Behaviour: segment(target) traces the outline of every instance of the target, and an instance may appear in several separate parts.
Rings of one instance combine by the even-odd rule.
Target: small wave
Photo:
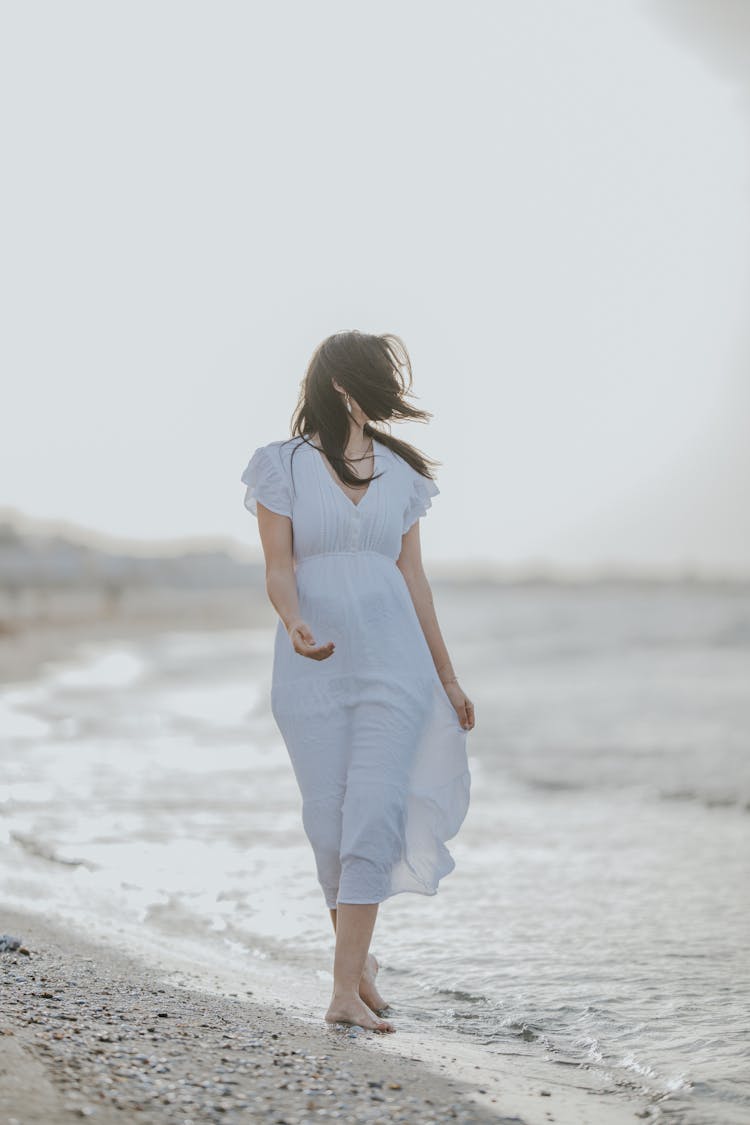
[[[460,1001],[472,1003],[489,1003],[489,998],[483,995],[476,995],[466,991],[458,989],[449,989],[439,988],[435,990],[437,995],[444,996]]]
[[[540,1029],[536,1029],[530,1026],[526,1021],[512,1020],[502,1023],[494,1033],[487,1035],[485,1029],[485,1036],[482,1041],[486,1045],[508,1040],[509,1036],[525,1042],[535,1042],[542,1041],[546,1042],[546,1038]]]
[[[90,870],[97,870],[97,865],[88,860],[81,858],[69,858],[58,855],[50,846],[38,840],[32,836],[28,836],[13,830],[10,834],[10,838],[29,855],[43,859],[49,862],[66,866],[83,866]]]
[[[535,1030],[525,1022],[513,1022],[508,1025],[508,1029],[519,1038],[527,1042],[536,1042],[540,1037],[541,1032]]]
[[[529,788],[538,790],[554,792],[582,791],[589,787],[579,781],[574,781],[562,778],[525,777],[521,779]]]
[[[659,799],[666,801],[696,802],[708,809],[739,808],[743,811],[750,811],[750,799],[737,794],[712,792],[714,793],[701,792],[694,789],[687,788],[672,790],[660,790]]]

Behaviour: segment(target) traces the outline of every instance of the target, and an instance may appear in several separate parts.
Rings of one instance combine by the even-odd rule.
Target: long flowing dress
[[[301,618],[310,626],[316,644],[335,641],[334,654],[320,661],[297,654],[280,617],[275,634],[270,708],[286,745],[302,798],[302,823],[314,853],[318,879],[327,905],[380,902],[403,891],[434,895],[440,879],[453,870],[456,863],[444,843],[456,835],[468,811],[471,781],[466,746],[467,736],[440,680],[404,576],[396,564],[405,532],[427,511],[440,489],[385,444],[373,440],[375,478],[356,504],[342,489],[320,451],[302,436],[258,446],[242,474],[245,507],[257,517],[257,502],[292,520],[294,564]]]

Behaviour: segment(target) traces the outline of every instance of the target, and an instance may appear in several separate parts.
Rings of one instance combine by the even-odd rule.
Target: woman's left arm
[[[436,668],[448,696],[456,711],[462,727],[466,730],[474,729],[475,722],[474,705],[459,685],[437,618],[431,588],[423,567],[419,527],[421,522],[418,518],[402,538],[402,548],[397,564],[404,577]]]

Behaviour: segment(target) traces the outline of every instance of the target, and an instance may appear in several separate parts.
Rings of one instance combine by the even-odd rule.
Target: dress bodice
[[[432,499],[440,491],[436,483],[418,473],[402,458],[387,446],[373,439],[375,477],[357,503],[348,496],[327,467],[319,450],[302,437],[273,441],[256,449],[241,477],[246,486],[245,505],[257,517],[257,502],[292,519],[295,564],[311,556],[345,552],[377,552],[395,560],[400,556],[402,536],[431,505]]]

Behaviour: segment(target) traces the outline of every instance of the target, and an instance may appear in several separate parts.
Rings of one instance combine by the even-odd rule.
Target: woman
[[[314,852],[317,874],[336,931],[333,996],[325,1019],[388,1032],[396,1029],[380,1014],[389,1007],[376,988],[377,963],[369,948],[379,903],[398,892],[435,894],[439,880],[455,866],[444,842],[456,834],[468,810],[470,783],[465,735],[474,727],[474,707],[458,682],[439,627],[421,558],[419,520],[440,490],[430,476],[426,460],[416,449],[371,424],[396,419],[424,420],[431,415],[406,403],[412,380],[409,356],[399,337],[366,335],[354,330],[329,337],[315,351],[303,382],[290,437],[257,448],[242,475],[246,506],[257,518],[265,558],[267,595],[279,615],[274,649],[271,707],[290,757],[302,797],[302,823]]]

